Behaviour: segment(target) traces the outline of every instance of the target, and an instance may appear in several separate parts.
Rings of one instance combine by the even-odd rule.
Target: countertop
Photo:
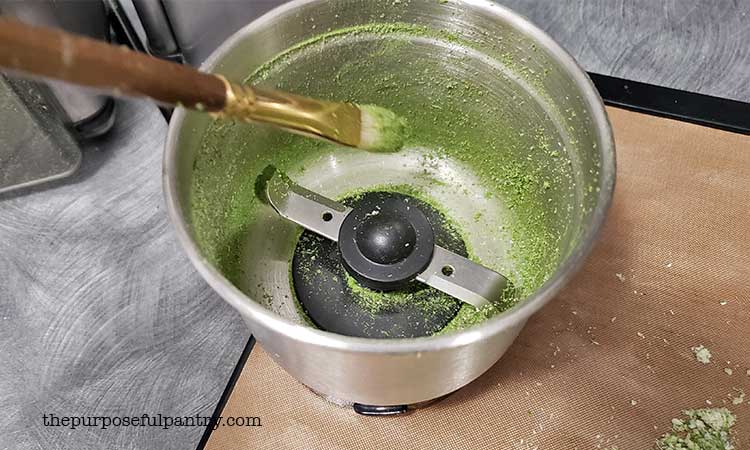
[[[750,102],[750,45],[750,2],[742,0],[509,0],[500,2],[525,15],[546,31],[572,54],[587,71],[715,96]]]
[[[249,334],[239,317],[198,276],[179,247],[166,215],[161,188],[161,154],[167,126],[156,107],[145,102],[119,101],[117,125],[108,136],[85,147],[83,165],[75,177],[30,191],[0,197],[0,406],[0,449],[194,449],[204,430],[200,427],[171,428],[123,427],[76,429],[43,426],[43,415],[70,416],[130,416],[135,415],[210,416]],[[588,0],[548,1],[510,0],[504,3],[528,16],[563,44],[586,70],[750,102],[750,15],[750,3],[725,0]]]

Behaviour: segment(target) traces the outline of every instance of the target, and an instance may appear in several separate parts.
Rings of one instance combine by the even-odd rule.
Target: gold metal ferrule
[[[282,127],[296,133],[321,138],[348,146],[356,147],[360,144],[361,134],[361,111],[355,104],[322,101],[269,89],[264,89],[232,83],[222,76],[217,75],[226,85],[226,101],[223,110],[212,114],[217,117],[224,117],[248,122],[252,121],[267,123]]]

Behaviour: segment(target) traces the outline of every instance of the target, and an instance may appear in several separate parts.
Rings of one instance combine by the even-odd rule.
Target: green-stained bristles
[[[361,128],[360,143],[359,147],[369,151],[384,152],[392,152],[400,150],[403,146],[406,132],[406,120],[388,109],[373,105],[359,105],[361,112]]]

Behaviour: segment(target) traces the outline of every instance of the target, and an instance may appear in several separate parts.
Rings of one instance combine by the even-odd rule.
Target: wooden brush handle
[[[200,72],[190,67],[166,61],[131,50],[123,46],[116,46],[92,39],[49,28],[32,26],[0,17],[0,66],[9,69],[32,75],[61,80],[76,84],[112,91],[116,95],[146,96],[160,103],[171,105],[181,104],[189,108],[221,111],[226,103],[226,86],[223,80],[217,76]]]

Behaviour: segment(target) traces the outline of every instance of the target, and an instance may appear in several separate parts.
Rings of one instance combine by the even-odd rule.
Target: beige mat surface
[[[364,417],[326,402],[290,377],[256,345],[223,412],[223,416],[260,416],[263,427],[219,427],[210,437],[207,450],[304,448],[309,449],[467,448],[478,449],[591,449],[595,448],[648,449],[685,407],[727,406],[737,415],[736,435],[737,449],[750,449],[750,249],[750,137],[616,109],[609,109],[617,140],[618,178],[614,202],[603,233],[585,267],[561,294],[533,318],[503,359],[475,382],[430,407],[397,417]],[[714,354],[710,364],[698,363],[690,347],[704,345]],[[748,393],[744,404],[732,405],[740,389]]]

